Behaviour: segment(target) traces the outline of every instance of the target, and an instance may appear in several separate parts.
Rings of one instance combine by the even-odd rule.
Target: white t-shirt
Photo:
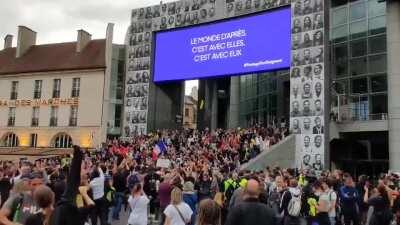
[[[185,225],[185,223],[182,219],[177,210],[172,204],[169,204],[164,211],[164,214],[171,219],[171,225]],[[190,221],[193,212],[190,207],[186,203],[182,202],[179,204],[175,206],[178,208],[182,215],[185,220],[186,221]]]
[[[335,191],[331,190],[328,193],[328,200],[330,201],[329,205],[331,208],[332,204],[335,204],[337,200],[337,195]],[[336,217],[336,207],[332,207],[334,208],[332,209],[328,212],[330,218],[331,217]]]
[[[147,205],[149,204],[149,200],[146,195],[142,195],[142,196],[133,198],[135,197],[130,196],[128,200],[131,210],[131,212],[128,219],[128,224],[133,225],[146,225],[148,224]]]

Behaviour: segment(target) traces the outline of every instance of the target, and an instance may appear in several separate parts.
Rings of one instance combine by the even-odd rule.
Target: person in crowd
[[[219,205],[214,201],[210,199],[205,199],[200,202],[199,207],[198,217],[197,220],[196,225],[221,225],[221,209]]]
[[[319,225],[330,225],[329,214],[328,215],[331,205],[330,207],[329,190],[326,184],[327,182],[325,178],[322,178],[313,184],[314,194],[319,197],[318,198],[318,202],[316,206],[317,213],[316,215],[316,219]]]
[[[193,213],[189,205],[184,202],[183,201],[183,197],[182,192],[180,188],[175,187],[171,192],[171,203],[166,207],[164,211],[165,217],[165,221],[164,225],[183,225],[187,224],[191,222],[191,217]]]
[[[30,215],[27,219],[25,223],[25,225],[50,225],[50,218],[54,209],[53,207],[54,205],[55,195],[53,191],[48,187],[44,185],[40,185],[42,186],[37,187],[33,194],[33,198],[36,205],[40,208],[38,212],[35,214]]]
[[[369,222],[369,225],[389,225],[391,222],[393,217],[392,212],[390,208],[390,197],[385,186],[381,183],[376,189],[375,195],[371,196],[369,196],[369,186],[365,184],[364,190],[365,192],[363,198],[364,202],[373,207],[373,212],[371,216],[371,218]]]
[[[148,210],[147,212],[148,205],[150,201],[144,192],[140,183],[138,183],[132,188],[131,195],[128,200],[129,205],[131,210],[130,213],[129,217],[128,222],[129,225],[147,225],[148,223]]]
[[[301,199],[301,191],[298,187],[298,183],[296,179],[292,178],[289,182],[289,188],[283,191],[280,203],[280,208],[278,212],[283,213],[284,217],[283,224],[286,225],[296,225],[300,224]],[[297,210],[296,207],[296,203],[297,205]]]
[[[165,220],[165,216],[164,211],[171,201],[171,194],[173,187],[172,189],[171,180],[171,174],[167,173],[169,174],[165,174],[164,179],[165,180],[161,183],[160,184],[158,192],[160,208],[159,211],[161,213],[160,222],[161,222],[160,225],[164,225]]]
[[[95,165],[92,172],[91,173],[90,178],[90,182],[89,184],[93,194],[93,199],[95,203],[95,206],[91,213],[90,217],[92,224],[97,224],[97,219],[100,218],[100,224],[103,225],[107,225],[108,208],[106,204],[104,189],[105,179],[104,173],[101,167],[96,165]]]
[[[259,198],[260,192],[259,182],[251,178],[247,183],[243,195],[243,202],[238,204],[231,209],[229,213],[227,218],[226,225],[252,225],[257,224],[261,225],[266,224],[271,225],[275,225],[276,221],[272,210],[268,208],[266,204],[259,202]]]
[[[11,225],[15,223],[24,224],[29,216],[33,215],[37,210],[37,206],[33,199],[33,193],[36,189],[36,188],[45,183],[44,181],[43,174],[39,172],[24,174],[15,182],[20,183],[21,188],[20,192],[13,194],[6,200],[3,206],[0,211],[0,223],[7,225]]]
[[[341,204],[342,211],[345,225],[359,225],[358,206],[359,198],[360,198],[356,188],[355,189],[355,184],[351,175],[349,174],[345,174],[344,177],[344,181],[345,179],[344,185],[340,188],[339,193]]]
[[[198,200],[197,194],[194,190],[194,186],[192,182],[190,181],[186,181],[183,186],[183,200],[186,204],[190,206],[190,207],[193,212],[191,219],[191,221],[187,224],[191,225],[194,225],[196,220],[196,216]]]

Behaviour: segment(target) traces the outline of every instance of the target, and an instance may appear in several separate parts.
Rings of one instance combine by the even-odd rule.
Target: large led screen
[[[156,82],[178,80],[184,80],[199,79],[208,77],[234,75],[255,72],[281,69],[290,67],[291,32],[291,12],[289,7],[279,9],[257,14],[214,23],[179,29],[159,32],[155,34],[155,43],[153,73],[153,80]]]

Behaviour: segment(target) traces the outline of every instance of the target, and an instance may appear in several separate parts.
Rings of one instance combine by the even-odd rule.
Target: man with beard
[[[304,118],[303,123],[303,133],[307,134],[311,134],[311,119],[309,117],[305,117],[307,118]]]
[[[295,134],[301,134],[301,129],[299,125],[299,121],[298,119],[294,119],[292,122],[292,133]]]
[[[314,112],[311,110],[310,106],[310,102],[309,100],[305,100],[303,103],[303,116],[314,116]]]
[[[322,125],[321,119],[320,117],[316,117],[314,121],[315,122],[315,126],[313,128],[313,134],[322,134],[324,131],[324,127]]]

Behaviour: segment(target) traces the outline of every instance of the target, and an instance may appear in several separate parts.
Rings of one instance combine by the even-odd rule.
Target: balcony
[[[38,127],[39,125],[39,118],[32,118],[31,125],[33,127]]]
[[[11,92],[10,100],[16,100],[18,97],[18,92]]]
[[[52,127],[56,127],[57,125],[57,120],[58,122],[57,117],[52,117],[51,119],[50,117],[50,122],[49,126]]]
[[[15,125],[15,117],[9,117],[8,120],[7,126],[10,127],[16,126]]]
[[[70,118],[69,121],[69,126],[73,127],[77,126],[77,118]]]

